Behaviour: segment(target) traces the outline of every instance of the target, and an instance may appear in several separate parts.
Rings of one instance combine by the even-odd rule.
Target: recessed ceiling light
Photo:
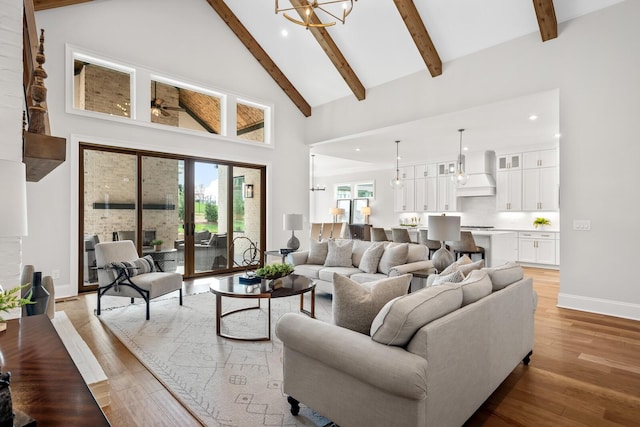
[[[469,149],[469,147],[465,147],[464,146],[463,151],[468,151]]]
[[[561,137],[561,133],[557,133],[553,136],[556,138],[560,138]]]
[[[281,31],[281,35],[284,37],[287,37],[288,35],[288,31],[286,29],[282,29]]]
[[[360,148],[356,148],[355,151],[359,152],[361,149]]]
[[[533,115],[533,114],[529,116],[529,120],[532,120],[533,121],[538,119],[538,116],[537,115]]]

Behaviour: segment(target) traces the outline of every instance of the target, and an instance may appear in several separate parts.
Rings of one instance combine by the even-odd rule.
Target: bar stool
[[[419,237],[420,243],[426,245],[429,250],[429,260],[432,256],[441,246],[441,242],[436,240],[432,240],[428,239],[428,230],[424,229],[419,229]]]
[[[403,228],[392,228],[392,241],[396,243],[411,243],[411,240],[407,229]]]
[[[480,254],[482,259],[485,259],[485,249],[482,247],[476,245],[475,241],[471,232],[469,231],[460,231],[460,240],[458,241],[451,242],[451,248],[454,252],[457,259],[466,254],[471,258],[472,254]]]
[[[371,232],[371,241],[376,242],[384,241],[388,241],[388,239],[385,231],[384,228],[376,227],[372,227]]]

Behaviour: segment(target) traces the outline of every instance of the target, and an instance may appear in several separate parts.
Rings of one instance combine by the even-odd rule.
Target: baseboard
[[[572,309],[594,313],[607,315],[634,320],[640,320],[640,305],[596,298],[559,293],[557,307]]]
[[[62,285],[55,284],[55,299],[62,299],[70,297],[77,296],[78,295],[78,291],[77,287],[74,287],[70,284],[60,284]]]

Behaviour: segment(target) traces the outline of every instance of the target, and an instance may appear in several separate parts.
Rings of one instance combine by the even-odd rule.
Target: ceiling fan
[[[165,100],[157,97],[157,83],[158,82],[154,81],[154,97],[151,101],[151,112],[154,116],[158,117],[161,115],[165,116],[169,116],[171,114],[167,111],[185,111],[185,109],[180,107],[175,107],[163,105]]]

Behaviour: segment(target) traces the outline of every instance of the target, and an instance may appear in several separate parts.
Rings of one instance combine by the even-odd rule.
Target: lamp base
[[[300,246],[300,244],[299,239],[295,236],[293,231],[292,230],[292,235],[290,239],[288,240],[287,244],[287,248],[297,251]]]
[[[436,251],[433,255],[431,259],[434,265],[434,267],[437,271],[439,273],[445,269],[455,261],[453,252],[447,250],[445,246],[445,242],[441,242],[441,248]]]

